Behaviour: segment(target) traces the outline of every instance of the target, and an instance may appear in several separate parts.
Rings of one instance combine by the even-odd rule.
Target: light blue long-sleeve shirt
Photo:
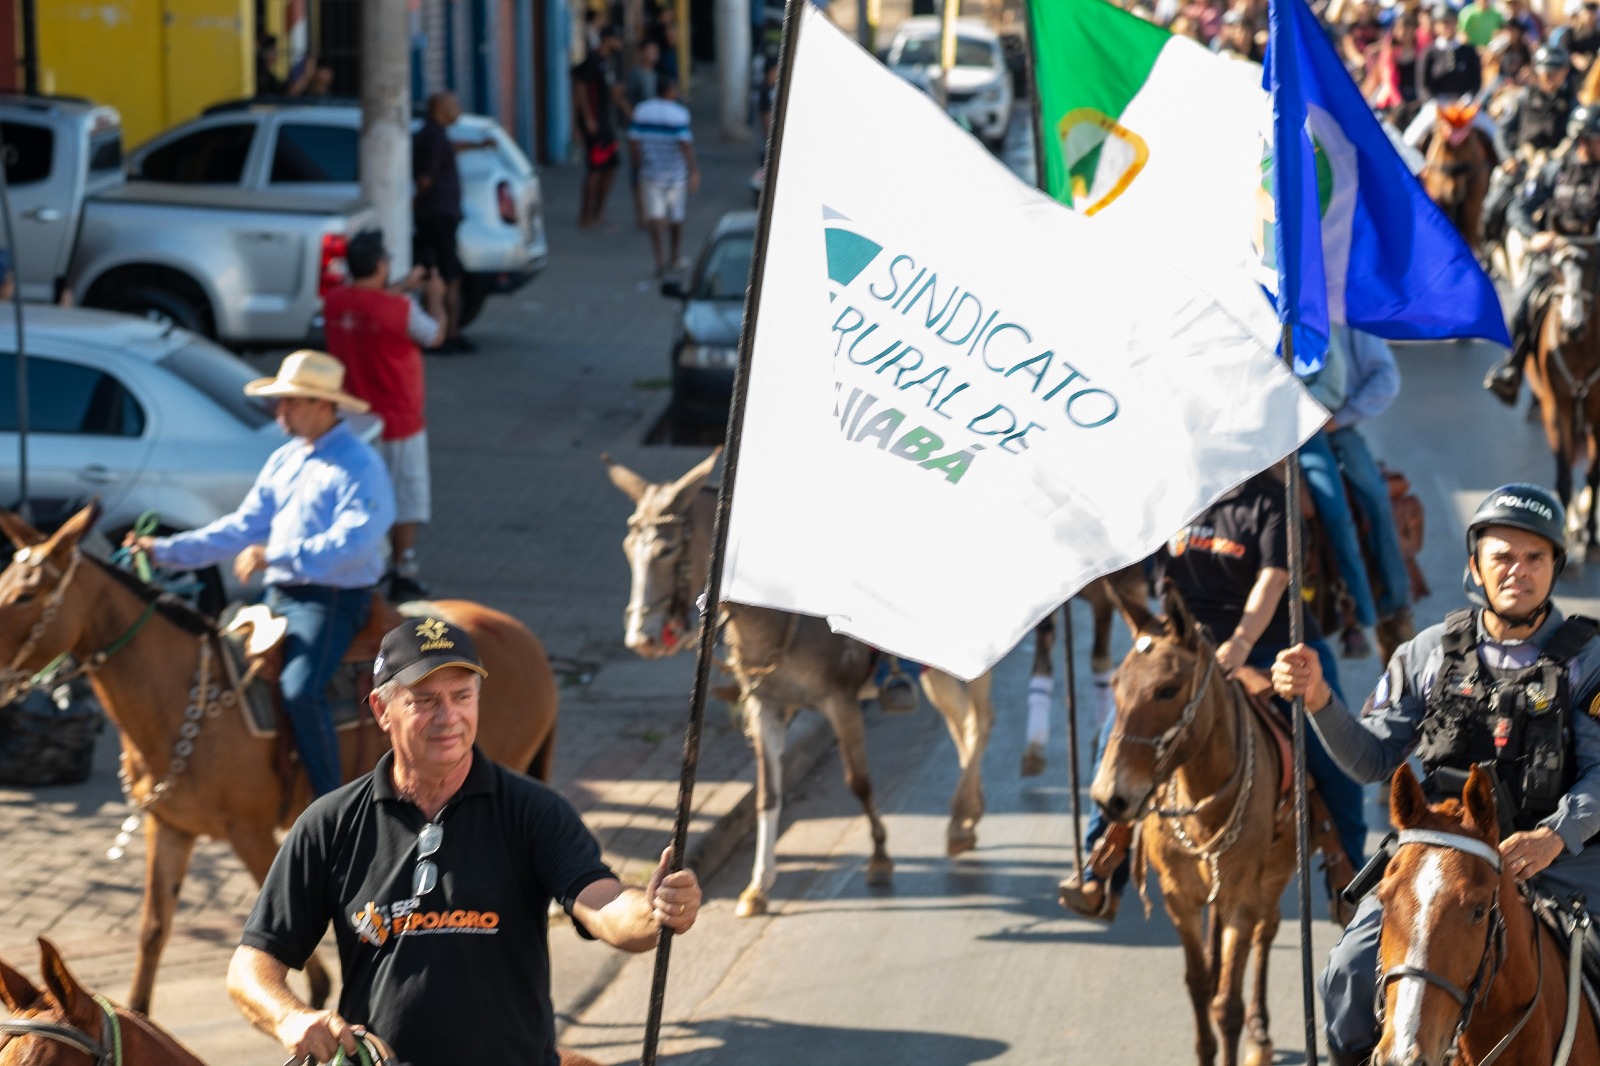
[[[382,459],[341,421],[314,442],[294,438],[273,453],[238,509],[200,529],[155,540],[155,562],[168,567],[188,568],[208,566],[227,560],[252,544],[265,544],[267,568],[264,579],[268,586],[318,585],[342,588],[361,588],[376,585],[384,573],[383,543],[396,515],[392,486]]]
[[[1387,340],[1365,332],[1336,325],[1333,329],[1340,332],[1348,359],[1344,402],[1333,414],[1335,423],[1342,427],[1353,425],[1376,416],[1386,410],[1398,395],[1401,376]]]

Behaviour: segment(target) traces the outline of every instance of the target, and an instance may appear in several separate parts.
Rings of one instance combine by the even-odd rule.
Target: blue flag
[[[1455,228],[1430,199],[1395,150],[1304,0],[1269,0],[1269,45],[1263,82],[1273,101],[1273,194],[1276,218],[1273,250],[1279,277],[1278,306],[1281,320],[1292,329],[1296,369],[1306,374],[1322,366],[1330,323],[1341,323],[1394,341],[1474,337],[1510,344],[1496,290]]]

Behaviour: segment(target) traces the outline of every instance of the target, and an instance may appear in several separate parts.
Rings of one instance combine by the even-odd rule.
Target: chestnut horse
[[[227,840],[259,884],[278,850],[273,829],[288,826],[311,799],[303,773],[287,797],[275,766],[276,739],[252,736],[220,671],[221,639],[211,621],[159,597],[159,590],[78,550],[78,542],[98,517],[93,505],[77,513],[48,538],[10,512],[0,511],[0,528],[20,549],[0,579],[0,683],[16,688],[64,652],[87,665],[95,694],[122,736],[122,781],[129,800],[144,817],[146,868],[137,960],[128,1005],[148,1014],[159,960],[172,926],[178,897],[197,837]],[[548,775],[555,737],[557,687],[542,645],[520,622],[488,608],[464,601],[444,601],[430,606],[471,633],[488,673],[482,693],[478,743],[496,761],[539,777]],[[371,768],[388,744],[387,736],[370,721],[341,733],[342,765],[346,781]],[[314,1006],[325,1002],[330,979],[315,955],[305,967]],[[203,703],[190,695],[204,676],[209,695]]]
[[[782,804],[781,760],[786,726],[800,708],[814,708],[826,717],[837,735],[847,785],[859,800],[872,828],[873,852],[867,866],[867,883],[881,886],[891,882],[893,865],[886,851],[886,831],[874,803],[867,761],[860,692],[872,675],[876,655],[866,644],[831,631],[824,619],[757,607],[724,603],[719,617],[730,670],[736,682],[757,764],[757,848],[751,884],[740,894],[738,916],[765,914],[776,877],[775,845]],[[626,618],[626,646],[646,658],[660,658],[694,645],[689,619],[697,595],[707,584],[716,493],[705,484],[720,454],[715,452],[673,483],[655,484],[604,455],[611,481],[636,504],[623,545],[633,578]],[[985,810],[980,767],[993,722],[989,674],[966,684],[931,667],[921,673],[921,689],[943,716],[957,751],[961,774],[952,802],[946,852],[955,856],[976,846],[976,825]]]
[[[1493,787],[1487,775],[1474,767],[1461,799],[1430,806],[1409,766],[1401,766],[1391,782],[1391,820],[1401,834],[1378,891],[1383,904],[1379,960],[1383,1033],[1373,1059],[1375,1066],[1446,1066],[1459,1056],[1472,1063],[1482,1062],[1504,1041],[1496,1066],[1551,1066],[1566,1025],[1576,1023],[1569,1063],[1600,1063],[1600,1030],[1584,996],[1578,996],[1578,1018],[1568,1019],[1567,950],[1530,908],[1524,889],[1499,861],[1499,832]]]
[[[80,1066],[86,1059],[97,1066],[205,1066],[193,1053],[143,1015],[118,1006],[85,988],[72,974],[55,946],[42,936],[38,939],[44,988],[37,988],[29,979],[0,959],[0,998],[13,1016],[0,1022],[0,1066]]]
[[[1596,433],[1600,428],[1600,335],[1593,306],[1600,279],[1596,238],[1559,238],[1551,253],[1553,288],[1537,326],[1534,356],[1529,362],[1527,378],[1539,405],[1547,441],[1556,463],[1555,487],[1558,496],[1569,509],[1569,558],[1580,563],[1596,544],[1596,517],[1592,506],[1577,528],[1578,513],[1571,508],[1573,492],[1573,467],[1586,449],[1589,459],[1585,481],[1592,499],[1600,486],[1600,451],[1596,447]]]
[[[1217,669],[1214,648],[1175,590],[1167,589],[1162,616],[1152,616],[1141,600],[1119,604],[1137,640],[1114,677],[1116,722],[1090,793],[1112,821],[1142,820],[1140,848],[1159,876],[1163,901],[1184,948],[1186,980],[1197,1027],[1196,1050],[1200,1066],[1212,1066],[1220,1045],[1225,1066],[1235,1066],[1241,1032],[1247,1030],[1250,1047],[1244,1061],[1259,1066],[1273,1062],[1267,1007],[1267,973],[1270,950],[1280,922],[1279,899],[1297,864],[1292,804],[1279,804],[1280,759],[1276,742],[1250,708],[1239,685],[1225,681]],[[1247,1015],[1241,991],[1252,950],[1254,983]],[[1202,916],[1209,905],[1209,937],[1202,933]]]
[[[1457,228],[1471,250],[1477,253],[1482,237],[1482,213],[1491,175],[1496,164],[1497,154],[1489,135],[1473,123],[1478,107],[1445,105],[1438,108],[1438,118],[1426,149],[1423,169],[1419,176],[1429,196]]]

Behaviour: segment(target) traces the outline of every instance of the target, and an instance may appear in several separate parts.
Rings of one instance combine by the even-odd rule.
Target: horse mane
[[[196,636],[212,635],[217,631],[216,622],[183,600],[142,580],[132,573],[87,553],[82,553],[82,557],[94,563],[106,574],[147,604],[155,604],[157,612],[184,630]]]

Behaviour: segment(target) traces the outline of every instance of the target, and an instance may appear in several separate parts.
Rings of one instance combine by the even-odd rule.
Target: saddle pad
[[[1588,928],[1582,953],[1582,977],[1585,994],[1596,1017],[1600,1017],[1600,958],[1600,921],[1592,921]],[[1549,893],[1537,888],[1532,888],[1532,900],[1534,912],[1555,935],[1564,956],[1570,951],[1571,936],[1560,915],[1565,909],[1565,903]]]
[[[372,662],[353,661],[341,664],[330,681],[326,694],[335,729],[341,731],[355,727],[371,717],[364,697],[371,687]],[[278,699],[273,685],[257,677],[246,688],[240,709],[247,729],[254,737],[275,737],[278,731]],[[244,652],[244,642],[240,633],[225,634],[222,643],[231,676],[235,679],[242,678],[248,669],[248,660]]]

